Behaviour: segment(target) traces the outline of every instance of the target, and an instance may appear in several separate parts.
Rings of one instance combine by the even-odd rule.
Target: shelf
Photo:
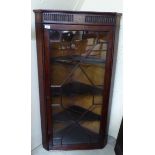
[[[53,145],[61,145],[70,144],[87,143],[95,143],[99,141],[100,135],[89,130],[75,123],[74,123],[70,125],[58,132],[54,134],[53,135]]]
[[[51,92],[52,96],[58,96],[63,95],[67,96],[74,95],[78,94],[76,95],[90,94],[95,95],[102,94],[103,90],[103,89],[100,85],[100,87],[95,86],[97,87],[94,86],[79,82],[70,82],[68,83],[67,83],[63,85],[51,85],[51,90],[52,90]]]
[[[54,114],[52,118],[54,122],[62,122],[77,121],[79,118],[80,120],[80,121],[99,121],[101,118],[101,116],[81,107],[74,105],[72,106],[71,106],[65,110],[56,114]],[[81,116],[84,114],[84,113],[86,114],[82,117]],[[82,118],[80,119],[80,118],[80,117]]]
[[[95,58],[91,56],[87,56],[86,58],[82,56],[76,55],[72,56],[63,56],[52,58],[51,61],[53,63],[66,63],[70,64],[75,63],[81,62],[79,63],[94,64],[103,64],[105,63],[105,59]]]

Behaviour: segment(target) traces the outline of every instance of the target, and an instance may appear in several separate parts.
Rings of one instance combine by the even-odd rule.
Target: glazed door
[[[106,132],[107,105],[108,103],[107,93],[109,86],[108,80],[105,78],[108,78],[108,72],[106,72],[106,68],[109,69],[109,63],[111,55],[112,37],[111,29],[107,27],[99,29],[99,27],[87,26],[63,25],[45,25],[45,31],[46,49],[45,53],[46,77],[46,92],[48,100],[47,104],[48,110],[48,132],[50,135],[51,145],[54,147],[58,147],[71,145],[92,144],[99,144],[103,139]]]

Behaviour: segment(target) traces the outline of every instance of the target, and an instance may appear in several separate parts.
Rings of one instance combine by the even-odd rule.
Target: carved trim
[[[43,23],[59,23],[74,24],[72,23],[77,24],[91,24],[95,25],[99,24],[104,25],[115,25],[115,17],[116,19],[115,15],[109,15],[105,14],[104,16],[104,14],[98,15],[79,14],[62,13],[58,12],[44,12],[43,15]]]
[[[99,23],[97,24],[102,23],[108,23],[115,24],[115,18],[112,16],[106,16],[108,15],[104,16],[106,15],[100,16],[96,16],[86,15],[85,18],[85,23]]]
[[[53,22],[73,22],[73,15],[72,14],[68,14],[54,13],[43,13],[43,20],[44,22],[48,21]]]

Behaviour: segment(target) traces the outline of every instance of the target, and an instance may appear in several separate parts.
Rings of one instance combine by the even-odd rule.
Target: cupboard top
[[[94,25],[116,25],[117,16],[118,17],[122,16],[121,15],[121,14],[114,12],[95,12],[77,11],[59,10],[34,10],[36,17],[36,23],[55,23],[72,24],[77,24]]]

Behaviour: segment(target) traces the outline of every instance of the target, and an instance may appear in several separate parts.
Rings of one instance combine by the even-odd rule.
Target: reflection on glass
[[[50,48],[51,76],[51,91],[52,99],[51,103],[52,108],[53,138],[53,145],[78,144],[89,143],[96,143],[99,141],[100,133],[100,128],[101,112],[103,100],[104,82],[105,65],[107,48],[108,48],[107,36],[107,32],[81,31],[65,31],[49,30],[50,43],[49,41]]]

